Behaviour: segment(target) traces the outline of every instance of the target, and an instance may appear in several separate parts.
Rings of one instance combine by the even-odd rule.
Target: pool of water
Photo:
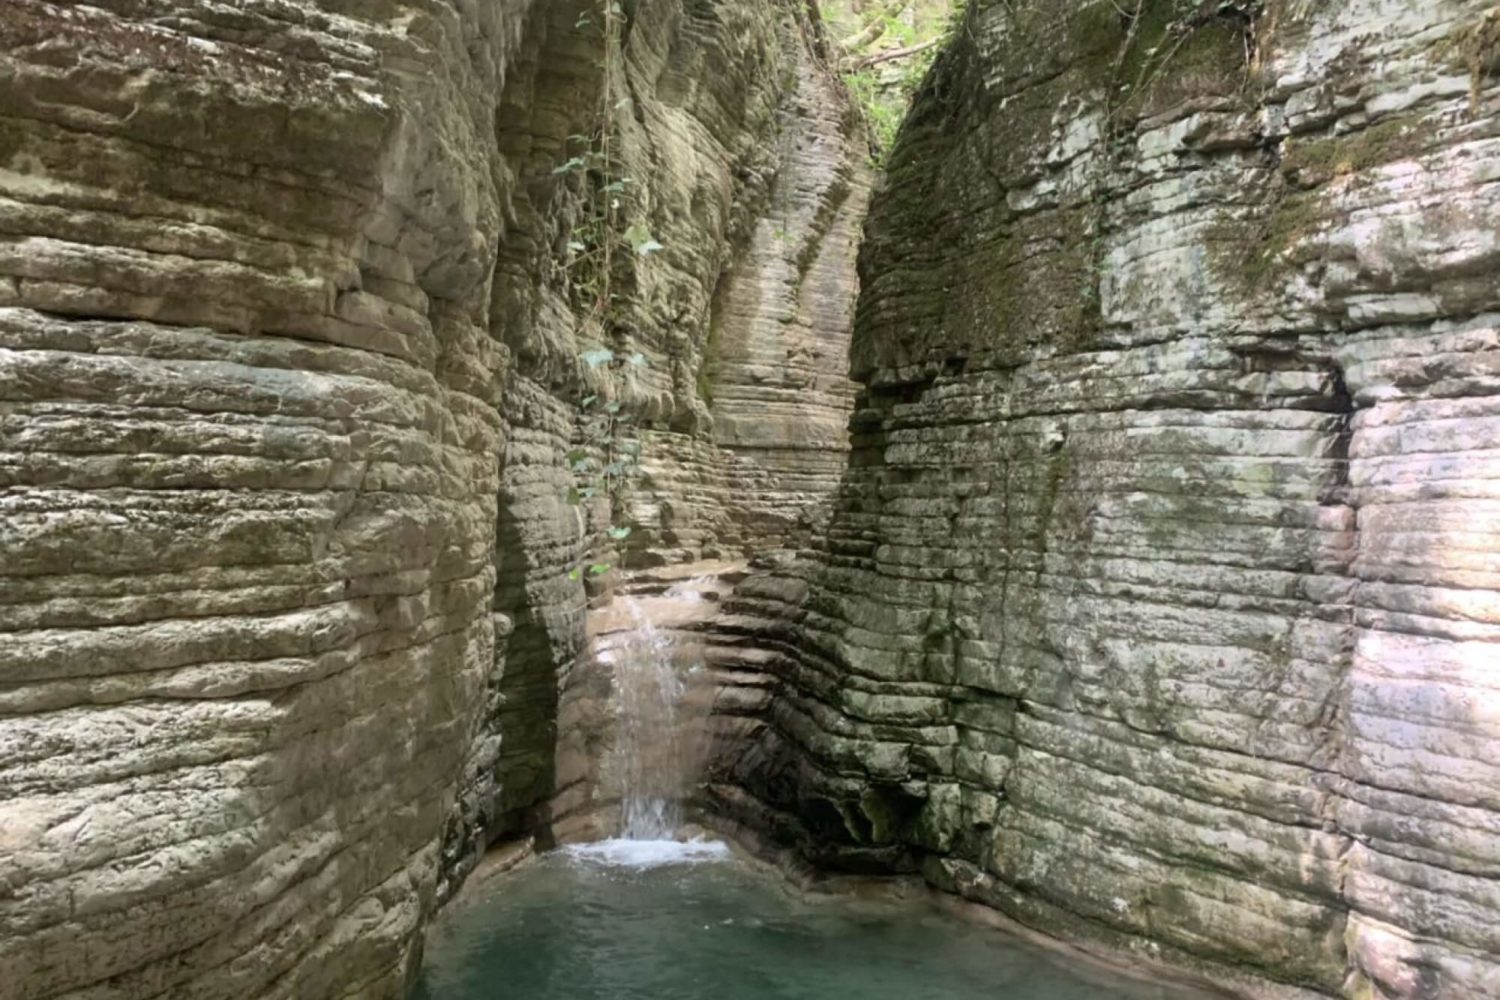
[[[988,1000],[1189,1000],[1207,995],[1130,979],[944,913],[925,902],[797,893],[772,871],[734,859],[722,845],[613,841],[546,855],[521,869],[476,887],[433,928],[416,997],[426,1000]]]

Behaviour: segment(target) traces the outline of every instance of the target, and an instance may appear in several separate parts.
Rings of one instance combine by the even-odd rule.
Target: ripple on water
[[[612,841],[557,850],[505,876],[471,887],[465,901],[438,921],[430,935],[417,998],[424,1000],[1190,1000],[1206,994],[1127,977],[952,916],[920,900],[799,894],[774,872],[736,860],[724,844],[713,841]]]

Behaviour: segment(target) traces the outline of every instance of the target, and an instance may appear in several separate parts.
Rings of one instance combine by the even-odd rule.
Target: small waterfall
[[[624,601],[635,627],[623,637],[615,652],[614,686],[618,715],[613,757],[620,785],[623,838],[629,840],[671,840],[683,820],[681,801],[687,777],[677,710],[683,691],[673,637],[651,621],[638,601],[627,597]]]
[[[685,707],[685,678],[698,667],[697,646],[679,641],[679,632],[661,623],[679,623],[701,613],[705,589],[715,585],[715,577],[704,577],[679,582],[657,597],[618,597],[629,627],[615,635],[610,648],[615,706],[615,734],[610,764],[621,799],[621,837],[628,840],[669,840],[676,836],[682,824],[682,801],[696,775],[699,756]]]
[[[704,649],[694,630],[715,613],[724,585],[718,574],[677,581],[663,590],[654,589],[667,581],[647,579],[636,583],[636,592],[619,594],[596,618],[595,660],[609,678],[607,720],[600,730],[609,740],[595,772],[601,801],[619,801],[619,817],[616,837],[569,847],[572,856],[593,862],[634,867],[714,861],[730,856],[728,845],[697,835],[688,840],[684,826],[684,803],[700,778],[706,759],[708,722],[714,689],[693,676],[704,666]]]

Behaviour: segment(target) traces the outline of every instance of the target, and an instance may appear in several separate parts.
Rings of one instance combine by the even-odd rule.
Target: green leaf
[[[598,399],[598,395],[590,395],[583,398],[581,402],[581,407],[586,409],[594,404]]]
[[[572,581],[576,581],[580,579],[581,575],[581,572],[579,568],[573,568],[568,574],[568,579]]]
[[[583,496],[582,491],[576,486],[570,487],[567,494],[566,501],[569,505],[577,506],[582,502]]]
[[[569,173],[582,168],[586,165],[585,160],[580,157],[572,157],[568,161],[553,169],[553,175],[560,175]]]
[[[642,353],[638,352],[629,356],[627,360],[629,364],[636,366],[644,366],[647,362],[647,357]]]
[[[632,532],[632,528],[628,526],[623,526],[619,527],[611,527],[608,532],[609,536],[616,541],[620,541],[629,537]]]
[[[607,413],[612,415],[617,414],[622,410],[622,404],[617,401],[610,401],[605,408]]]
[[[611,564],[601,563],[597,563],[590,566],[588,571],[591,576],[599,576],[609,572],[612,568]]]
[[[572,449],[566,455],[566,461],[571,464],[588,458],[588,453],[582,449]]]
[[[583,353],[582,358],[583,362],[592,368],[597,368],[614,360],[615,355],[612,350],[604,349],[596,349]]]
[[[664,249],[663,245],[656,241],[649,229],[645,224],[638,222],[631,225],[623,234],[625,239],[639,255],[645,256]]]

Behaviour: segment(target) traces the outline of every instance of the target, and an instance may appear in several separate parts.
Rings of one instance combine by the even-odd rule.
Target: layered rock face
[[[656,99],[640,98],[646,113],[625,135],[624,172],[648,185],[657,204],[652,229],[666,247],[640,274],[621,327],[626,351],[641,353],[646,364],[627,368],[626,396],[639,399],[631,431],[643,441],[643,475],[633,483],[624,519],[637,532],[628,545],[630,566],[659,566],[747,554],[768,547],[807,543],[838,485],[848,452],[847,426],[854,399],[848,355],[857,285],[855,260],[872,180],[865,139],[843,86],[825,64],[816,23],[802,10],[740,75],[727,72],[721,51],[700,52],[656,85]],[[702,29],[728,39],[764,34],[765,11],[756,5],[724,3]],[[658,80],[657,53],[643,41],[640,62],[626,67],[633,78]],[[641,22],[632,32],[643,38],[669,36],[660,26]],[[723,123],[719,108],[743,106],[745,120]],[[719,206],[726,191],[735,191],[727,209]]]
[[[617,49],[603,44],[599,3],[549,0],[209,4],[183,0],[77,5],[0,1],[0,812],[0,992],[9,997],[375,997],[400,995],[420,923],[491,838],[518,825],[551,790],[559,679],[582,646],[585,591],[572,573],[596,545],[603,522],[566,501],[582,396],[597,389],[579,353],[599,344],[647,355],[636,383],[611,390],[647,432],[645,505],[691,512],[686,543],[659,520],[642,527],[640,549],[711,546],[730,519],[673,483],[726,482],[730,463],[755,462],[762,496],[811,500],[839,463],[803,458],[838,443],[830,434],[729,434],[740,457],[717,446],[701,379],[719,379],[724,407],[786,388],[757,389],[756,358],[793,348],[831,427],[853,399],[842,369],[862,160],[832,104],[820,120],[796,113],[828,86],[805,5],[645,0],[626,6]],[[607,131],[637,186],[621,214],[650,227],[666,249],[620,269],[617,300],[605,318],[584,315],[569,246],[605,176],[557,169]],[[776,274],[757,296],[725,274]],[[822,282],[816,293],[785,277],[784,262]],[[724,352],[716,374],[705,373],[713,342]]]
[[[439,3],[393,28],[388,6],[119,4],[84,7],[8,2],[0,12],[0,202],[4,231],[0,284],[0,397],[5,398],[0,753],[0,980],[8,997],[395,996],[412,937],[433,896],[443,823],[475,720],[471,709],[495,660],[493,537],[503,425],[496,407],[503,351],[490,330],[488,293],[501,222],[492,105],[514,45],[519,3],[467,18]]]
[[[1079,5],[973,0],[964,26],[928,81],[871,211],[853,356],[860,391],[851,464],[818,555],[744,581],[720,624],[758,642],[777,685],[754,751],[724,758],[711,791],[718,808],[798,840],[813,858],[857,868],[919,867],[932,882],[1039,927],[1191,967],[1263,995],[1429,998],[1500,996],[1500,342],[1500,174],[1500,89],[1494,76],[1497,13],[1463,0]]]

